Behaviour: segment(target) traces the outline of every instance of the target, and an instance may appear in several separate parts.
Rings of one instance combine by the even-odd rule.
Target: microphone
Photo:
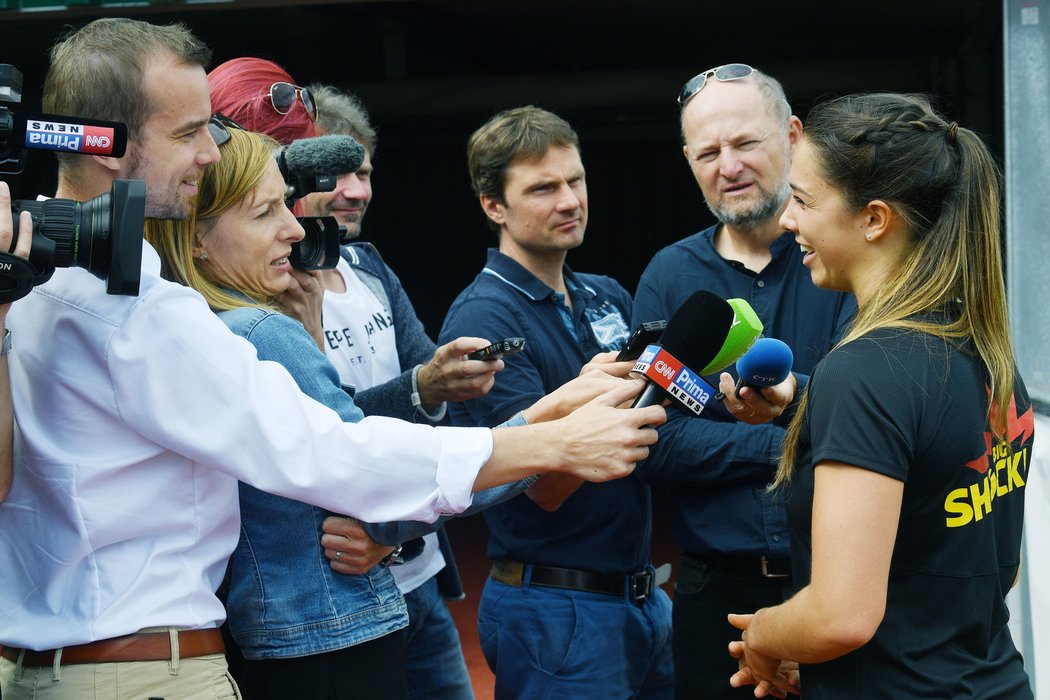
[[[127,141],[127,126],[122,123],[42,113],[30,114],[11,114],[10,128],[13,142],[20,142],[26,148],[92,155],[122,157],[126,151]]]
[[[734,317],[718,354],[705,366],[701,369],[700,373],[706,375],[719,371],[739,360],[759,337],[763,329],[763,324],[749,303],[743,299],[735,298],[726,301],[733,311]]]
[[[334,191],[337,177],[342,174],[355,172],[363,163],[365,152],[363,146],[350,136],[340,135],[327,135],[297,140],[277,149],[274,154],[280,171],[288,187],[287,199],[297,199],[312,192]]]
[[[744,352],[761,330],[761,323],[745,300],[727,301],[706,290],[699,290],[687,299],[671,318],[661,338],[661,345],[649,345],[641,355],[633,371],[645,377],[649,384],[631,407],[644,407],[660,403],[669,395],[695,414],[699,414],[715,391],[692,367],[721,368],[737,359]],[[716,365],[728,357],[723,366]],[[752,331],[754,336],[747,338]]]
[[[736,397],[740,399],[740,390],[743,386],[756,387],[773,386],[785,380],[790,372],[793,364],[793,353],[787,344],[777,338],[759,338],[753,345],[736,363],[738,378],[736,385]]]

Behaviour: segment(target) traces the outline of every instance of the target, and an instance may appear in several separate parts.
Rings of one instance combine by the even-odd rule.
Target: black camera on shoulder
[[[81,267],[107,282],[107,293],[135,296],[139,290],[143,230],[145,214],[145,182],[138,180],[114,180],[111,191],[84,202],[62,199],[52,199],[40,201],[16,200],[12,202],[14,233],[12,251],[19,234],[19,215],[23,210],[31,213],[35,235],[28,260],[0,250],[0,303],[7,303],[23,297],[36,285],[46,282],[57,267]],[[19,173],[24,167],[27,149],[40,149],[89,155],[123,156],[126,148],[128,128],[122,123],[43,114],[27,115],[15,113],[0,105],[0,173]],[[15,104],[21,103],[22,74],[9,64],[0,64],[0,103]]]

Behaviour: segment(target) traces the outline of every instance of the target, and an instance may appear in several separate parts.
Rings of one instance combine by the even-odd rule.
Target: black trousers
[[[681,562],[673,602],[673,647],[676,682],[676,700],[741,700],[754,697],[752,686],[734,689],[729,684],[729,677],[738,670],[738,662],[728,654],[728,643],[740,639],[740,632],[727,622],[728,613],[751,613],[760,608],[780,604],[792,593],[791,578],[765,578],[757,571],[741,572],[708,565],[686,555]]]
[[[283,659],[246,660],[239,682],[244,700],[287,700],[291,698],[307,698],[314,700],[409,700],[404,664],[404,631],[400,630],[374,640],[336,651],[297,658]]]

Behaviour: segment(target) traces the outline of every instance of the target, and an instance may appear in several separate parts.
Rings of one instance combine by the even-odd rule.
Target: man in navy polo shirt
[[[816,288],[801,261],[799,247],[778,222],[789,195],[790,156],[802,132],[778,81],[743,64],[729,64],[701,73],[688,82],[679,98],[685,155],[707,205],[720,223],[658,251],[640,279],[633,314],[638,322],[667,318],[696,290],[705,289],[726,298],[744,298],[763,321],[765,335],[783,340],[794,350],[794,369],[801,389],[816,362],[829,350],[856,307],[851,296]],[[753,687],[733,689],[728,682],[738,663],[727,654],[728,643],[741,635],[728,624],[727,614],[778,604],[791,592],[788,531],[782,491],[772,494],[765,488],[774,475],[785,430],[771,423],[754,426],[738,422],[719,406],[709,406],[698,419],[672,408],[647,461],[638,469],[639,479],[669,483],[674,505],[674,534],[684,552],[674,597],[674,655],[677,699],[752,698]]]
[[[649,488],[632,476],[597,486],[568,479],[542,479],[526,493],[484,512],[492,534],[488,554],[495,563],[481,599],[478,625],[482,649],[496,676],[496,698],[671,698],[673,691],[670,600],[655,584],[650,560],[651,510]],[[499,250],[490,250],[485,268],[454,301],[441,332],[441,341],[463,335],[491,338],[525,337],[525,350],[504,357],[505,366],[489,395],[448,407],[454,424],[494,426],[570,379],[595,355],[622,347],[630,328],[632,297],[609,277],[573,272],[565,263],[566,252],[582,244],[587,220],[587,191],[577,136],[564,119],[532,106],[499,113],[472,135],[468,147],[468,167],[483,210],[499,237]]]

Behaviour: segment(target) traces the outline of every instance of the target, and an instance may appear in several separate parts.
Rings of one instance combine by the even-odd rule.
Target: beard
[[[760,227],[779,215],[790,195],[790,185],[786,178],[774,192],[755,184],[758,193],[757,200],[751,203],[744,203],[734,206],[727,205],[724,200],[714,203],[704,200],[713,215],[721,222],[732,227],[746,230]]]
[[[189,218],[196,205],[196,197],[187,197],[184,201],[177,182],[173,189],[163,187],[155,187],[148,184],[146,168],[137,150],[131,152],[129,148],[127,173],[125,177],[129,179],[139,179],[147,181],[145,208],[145,216],[152,219],[169,220],[184,220]]]

